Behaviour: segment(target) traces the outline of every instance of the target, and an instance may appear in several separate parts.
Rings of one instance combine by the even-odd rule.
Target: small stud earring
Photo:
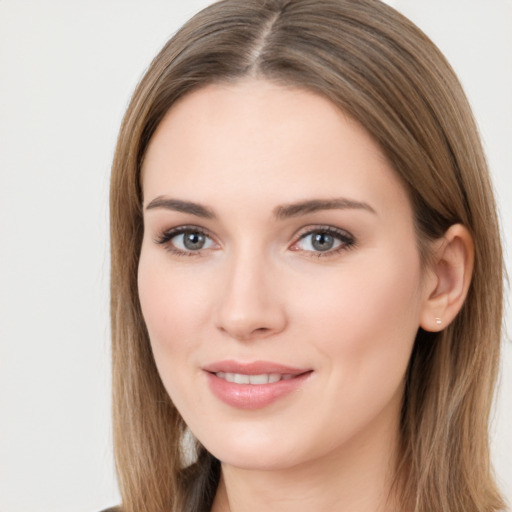
[[[441,323],[441,318],[437,317],[436,316],[435,321],[437,325],[441,325],[442,321]]]

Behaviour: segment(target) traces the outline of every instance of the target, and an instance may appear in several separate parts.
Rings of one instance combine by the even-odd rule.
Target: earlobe
[[[435,332],[440,331],[450,324],[460,310],[467,295],[471,280],[474,258],[474,245],[472,236],[467,228],[460,224],[454,224],[446,232],[443,237],[435,242],[436,246],[433,252],[427,285],[425,292],[426,295],[421,314],[420,325],[425,330]]]

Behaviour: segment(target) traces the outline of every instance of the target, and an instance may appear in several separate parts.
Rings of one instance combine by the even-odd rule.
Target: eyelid
[[[294,242],[290,245],[289,250],[306,253],[315,257],[324,257],[336,255],[340,252],[353,248],[356,244],[356,239],[351,233],[346,230],[329,225],[310,225],[300,229],[294,238]],[[324,251],[318,251],[304,250],[299,248],[295,248],[299,242],[308,236],[318,232],[328,234],[338,239],[341,243],[338,247]]]
[[[160,244],[165,242],[180,234],[193,232],[202,234],[211,238],[213,238],[208,231],[201,227],[193,225],[181,225],[176,227],[163,230],[154,239],[155,243],[159,243]]]
[[[320,257],[334,256],[340,252],[353,248],[356,244],[355,238],[349,231],[330,225],[309,225],[300,229],[293,237],[293,241],[287,249],[296,252],[301,252],[309,256]],[[179,256],[201,256],[206,251],[220,248],[220,245],[214,236],[206,229],[202,227],[194,225],[183,225],[164,230],[157,236],[153,239],[156,244],[165,246],[166,250]],[[182,234],[188,233],[198,233],[210,239],[217,247],[213,248],[203,248],[195,250],[182,250],[171,243],[172,239]],[[340,243],[337,247],[322,251],[308,250],[296,247],[300,241],[315,233],[326,233],[336,238]]]
[[[179,256],[200,256],[206,250],[211,250],[211,248],[194,250],[182,250],[178,248],[171,243],[172,239],[180,235],[188,233],[197,233],[203,235],[214,242],[214,244],[218,246],[220,245],[208,230],[202,227],[194,225],[182,225],[176,227],[164,230],[153,239],[156,244],[165,246],[168,251]]]

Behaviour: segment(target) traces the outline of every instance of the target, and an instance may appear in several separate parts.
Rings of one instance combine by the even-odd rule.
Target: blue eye
[[[182,227],[167,231],[155,240],[156,243],[167,246],[168,250],[177,254],[187,254],[196,253],[202,250],[216,247],[215,242],[201,230],[190,227]]]
[[[175,236],[171,239],[172,243],[180,250],[188,250],[192,251],[201,249],[210,248],[212,244],[212,240],[202,233],[198,232],[187,232]]]
[[[318,253],[321,255],[321,253],[335,253],[341,250],[346,249],[354,245],[355,242],[353,237],[346,232],[329,227],[312,230],[300,236],[300,239],[290,248],[295,251],[304,251]]]

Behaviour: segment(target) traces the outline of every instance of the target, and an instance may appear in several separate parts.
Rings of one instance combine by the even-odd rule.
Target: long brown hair
[[[427,258],[427,242],[442,236],[450,224],[463,223],[475,239],[475,265],[469,293],[460,313],[448,328],[436,334],[419,330],[409,366],[401,420],[401,460],[397,481],[403,506],[416,512],[497,511],[505,507],[494,482],[489,458],[488,423],[498,365],[502,318],[503,265],[496,209],[484,154],[468,102],[451,67],[437,48],[414,24],[378,0],[225,0],[208,7],[191,19],[159,52],[137,88],[123,120],[114,159],[111,184],[111,306],[113,354],[113,401],[115,455],[124,512],[207,511],[211,505],[219,475],[219,463],[199,445],[197,462],[185,467],[182,450],[185,425],[159,379],[139,304],[137,286],[137,270],[143,230],[140,172],[147,145],[164,115],[180,97],[204,85],[253,76],[318,92],[361,123],[380,145],[409,192],[414,209],[419,250]]]

